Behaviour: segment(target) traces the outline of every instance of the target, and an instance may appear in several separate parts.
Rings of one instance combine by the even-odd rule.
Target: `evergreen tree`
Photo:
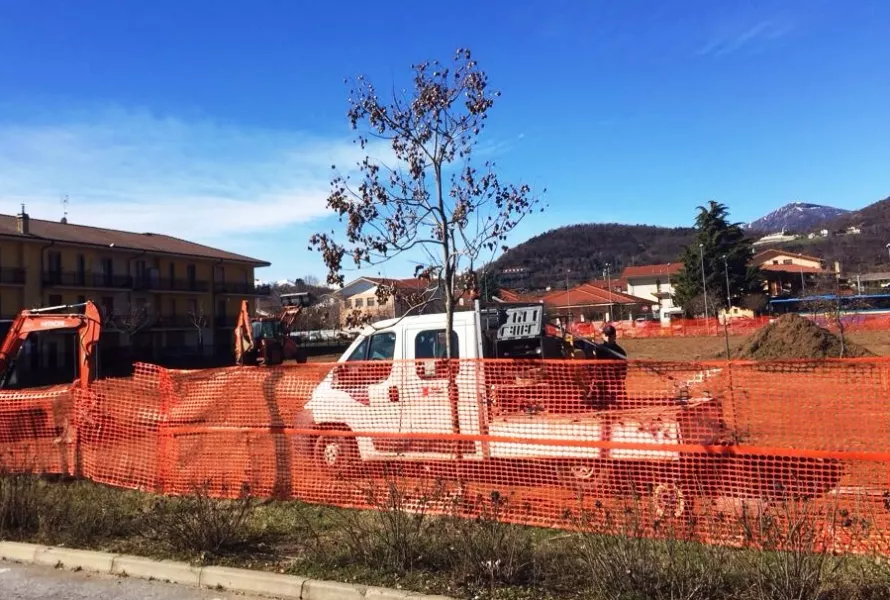
[[[707,206],[700,206],[695,221],[695,237],[693,243],[685,247],[681,259],[685,267],[672,280],[674,288],[673,303],[683,308],[688,316],[704,313],[702,270],[703,263],[707,297],[707,313],[712,316],[727,304],[726,275],[728,271],[731,302],[738,306],[741,299],[751,293],[758,293],[762,291],[760,276],[757,268],[750,265],[752,254],[751,240],[746,237],[740,223],[730,223],[728,219],[728,208],[724,205],[710,200]]]

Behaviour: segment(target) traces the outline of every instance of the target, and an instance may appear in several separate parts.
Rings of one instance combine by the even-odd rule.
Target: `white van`
[[[547,461],[563,481],[596,483],[608,464],[645,462],[649,469],[632,469],[662,480],[653,484],[682,497],[681,467],[682,455],[669,447],[685,443],[713,443],[712,434],[705,440],[699,430],[688,440],[681,422],[699,406],[716,404],[712,398],[667,398],[657,407],[600,409],[585,404],[584,395],[600,369],[627,367],[623,361],[558,363],[534,361],[467,360],[492,357],[515,356],[547,358],[558,353],[566,340],[546,333],[542,305],[455,312],[453,328],[454,384],[449,391],[449,362],[445,360],[445,314],[432,314],[382,321],[365,328],[311,395],[300,429],[322,430],[307,446],[320,467],[342,476],[355,473],[357,464],[366,461],[497,461],[507,463]],[[586,381],[577,387],[577,403],[566,386],[572,372],[586,376]],[[591,447],[583,442],[617,442],[618,447]],[[653,461],[664,467],[652,469]]]

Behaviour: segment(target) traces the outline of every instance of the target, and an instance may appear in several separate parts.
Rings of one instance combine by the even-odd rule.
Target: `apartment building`
[[[442,295],[431,288],[429,282],[419,279],[389,279],[366,277],[361,277],[345,285],[338,293],[342,303],[340,313],[341,327],[346,328],[349,316],[358,314],[367,316],[373,321],[402,317],[412,306],[411,302],[407,302],[404,297],[422,296],[424,301],[430,303],[421,309],[413,308],[412,315],[440,308],[434,301]],[[377,297],[378,289],[382,284],[397,289],[396,295],[389,295],[382,304]]]
[[[182,355],[224,356],[232,353],[232,331],[243,299],[252,299],[269,293],[269,288],[255,286],[254,270],[271,263],[161,234],[129,232],[30,218],[24,207],[18,216],[0,215],[0,317],[10,320],[23,308],[81,303],[89,299],[99,306],[103,315],[103,333],[99,344],[103,356],[113,356],[119,348],[127,348],[131,356],[140,360],[160,360]],[[76,352],[72,336],[42,334],[37,347],[29,344],[25,368],[53,369],[64,367]]]

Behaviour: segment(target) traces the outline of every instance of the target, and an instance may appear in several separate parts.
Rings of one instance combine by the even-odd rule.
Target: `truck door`
[[[397,336],[394,331],[381,331],[367,337],[357,346],[346,360],[336,366],[331,385],[333,389],[345,392],[361,407],[350,410],[348,424],[355,432],[382,433],[399,433],[402,407],[399,401],[399,391],[402,385],[402,364],[396,360]],[[390,454],[400,452],[398,439],[372,438],[359,438],[359,443],[372,443],[371,454]]]
[[[429,325],[405,328],[404,353],[410,360],[405,364],[402,400],[402,431],[406,433],[443,434],[440,439],[409,440],[408,452],[439,458],[446,458],[454,452],[452,409],[448,386],[448,364],[446,360],[445,329]],[[468,434],[478,434],[478,407],[475,401],[475,376],[471,361],[462,361],[457,374],[458,408],[461,432]],[[460,358],[475,341],[471,331],[464,327],[456,327],[452,334],[452,353],[455,358]],[[472,442],[461,442],[461,451],[463,455],[476,454],[476,444]]]

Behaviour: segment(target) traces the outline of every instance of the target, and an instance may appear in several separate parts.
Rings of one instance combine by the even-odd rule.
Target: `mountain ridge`
[[[690,227],[666,227],[609,223],[572,225],[553,229],[533,237],[507,250],[492,265],[502,273],[504,287],[539,289],[551,286],[575,285],[602,278],[606,262],[613,278],[617,278],[626,266],[675,262],[679,260],[684,246],[693,242],[694,230]],[[811,233],[818,226],[832,232],[844,232],[849,227],[859,227],[861,234],[819,236],[813,239],[805,237],[789,242],[766,245],[762,249],[777,248],[821,256],[829,265],[839,260],[844,272],[864,272],[880,268],[890,271],[890,258],[886,244],[890,242],[890,196],[854,211],[826,207],[838,212],[834,217],[821,221],[799,233]],[[524,268],[524,275],[504,277],[503,269]],[[745,234],[755,239],[765,234],[761,231],[746,227]]]
[[[802,202],[791,202],[747,224],[746,229],[753,233],[762,233],[766,234],[782,232],[807,233],[823,224],[839,218],[851,212],[849,210],[828,206]]]

